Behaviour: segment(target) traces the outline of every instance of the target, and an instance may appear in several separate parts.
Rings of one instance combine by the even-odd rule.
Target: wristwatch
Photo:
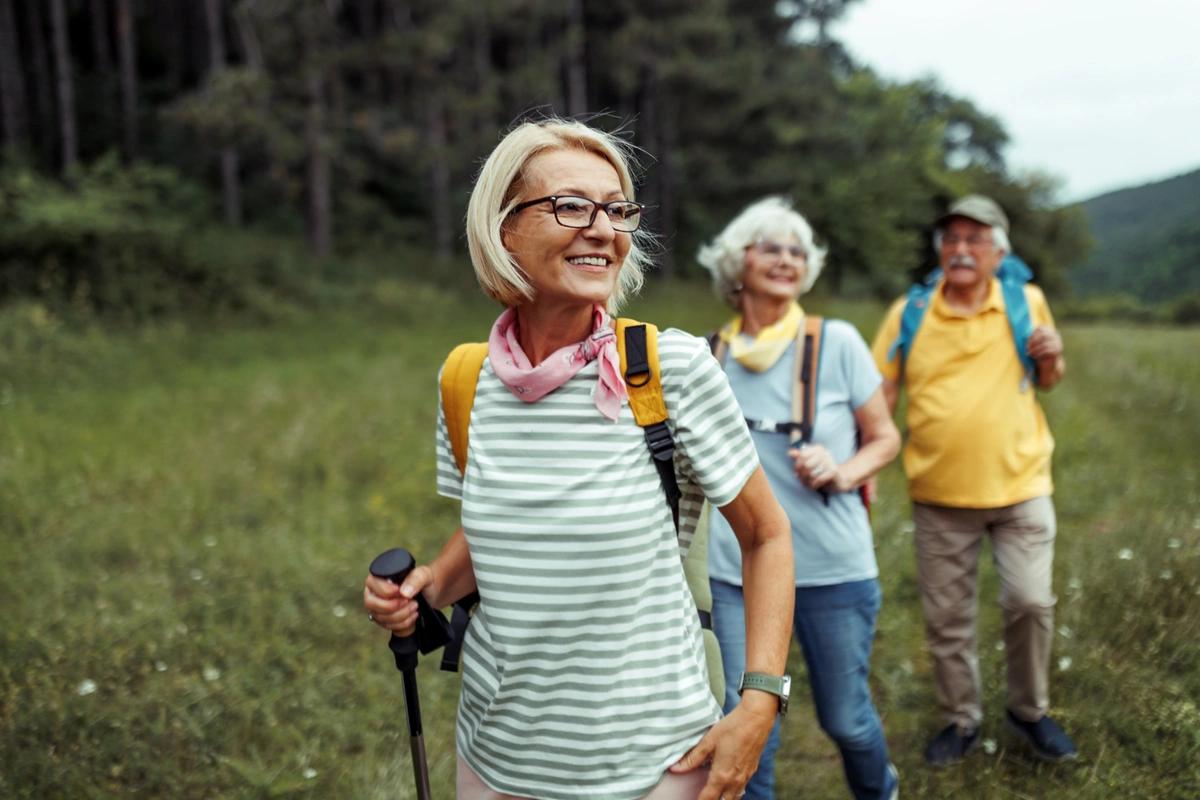
[[[743,672],[739,683],[738,692],[739,697],[745,689],[754,689],[776,695],[779,699],[779,712],[780,716],[786,715],[790,695],[791,679],[790,675],[777,676],[764,673],[752,672]]]

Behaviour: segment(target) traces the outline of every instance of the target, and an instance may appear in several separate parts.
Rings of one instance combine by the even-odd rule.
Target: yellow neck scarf
[[[749,371],[762,372],[774,365],[792,341],[796,340],[803,323],[804,312],[798,303],[794,303],[780,320],[760,330],[750,342],[741,333],[743,318],[740,314],[725,324],[718,332],[719,337],[728,344],[730,355]]]

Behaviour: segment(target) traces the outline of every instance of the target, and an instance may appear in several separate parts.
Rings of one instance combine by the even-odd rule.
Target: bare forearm
[[[460,526],[446,543],[439,554],[429,565],[434,574],[434,579],[426,592],[426,598],[434,608],[441,608],[447,606],[475,590],[476,584],[464,530]]]
[[[888,387],[890,382],[885,381],[880,390],[876,390],[854,413],[861,440],[858,451],[836,468],[839,474],[838,487],[843,490],[852,490],[863,484],[894,459],[900,448],[900,435],[892,419],[895,390],[895,384],[891,384],[893,391],[889,401]]]
[[[847,484],[846,490],[856,489],[877,473],[895,458],[899,450],[899,436],[864,443],[851,458],[839,465],[838,469]]]
[[[765,535],[757,545],[743,549],[743,578],[746,624],[746,670],[779,675],[785,671],[792,623],[795,580],[790,525],[781,510],[780,520],[773,523],[779,528]],[[736,680],[738,676],[726,676],[731,680]]]
[[[898,400],[900,388],[899,383],[886,378],[881,385],[886,403],[889,415],[893,415],[895,411]]]

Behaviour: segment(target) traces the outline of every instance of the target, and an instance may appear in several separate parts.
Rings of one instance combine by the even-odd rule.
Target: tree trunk
[[[308,97],[305,138],[307,151],[307,208],[308,236],[311,250],[318,257],[328,257],[332,248],[332,234],[330,168],[324,137],[324,117],[323,80],[317,68],[311,67],[306,80]]]
[[[677,244],[678,203],[677,198],[679,176],[678,163],[678,137],[677,126],[679,111],[668,97],[664,102],[663,93],[659,92],[660,108],[661,148],[660,173],[660,190],[659,197],[661,230],[665,241]],[[673,277],[678,273],[675,257],[676,246],[664,248],[661,263],[663,277]],[[655,91],[661,90],[661,81],[655,81]]]
[[[32,63],[33,83],[32,105],[34,109],[31,127],[31,145],[40,152],[42,161],[47,164],[57,163],[55,147],[58,140],[54,107],[52,79],[46,44],[47,40],[42,3],[31,3],[27,9],[28,38]]]
[[[247,66],[260,74],[264,69],[264,60],[260,43],[250,15],[253,0],[249,0],[235,7],[233,11],[233,18],[244,60]]]
[[[72,66],[68,42],[65,0],[49,0],[51,16],[52,39],[55,69],[59,128],[61,139],[60,143],[61,165],[64,172],[73,169],[78,161],[78,146]]]
[[[453,246],[453,216],[451,208],[451,177],[447,157],[447,141],[444,98],[436,89],[428,96],[426,126],[430,172],[432,215],[437,257],[445,259],[451,255]]]
[[[585,51],[586,39],[583,0],[568,0],[568,29],[566,39],[567,102],[569,114],[575,117],[579,117],[587,112]]]
[[[473,65],[477,81],[482,88],[490,86],[494,73],[491,54],[492,35],[487,14],[487,6],[481,2],[475,9],[471,19],[472,47]]]
[[[257,0],[243,0],[232,8],[233,21],[245,66],[251,70],[258,76],[266,76],[265,59],[252,15],[254,6]],[[287,169],[280,161],[275,149],[269,143],[265,150],[268,177],[275,184],[280,187],[287,182]],[[270,118],[272,114],[272,99],[269,88],[257,112],[265,119]]]
[[[179,0],[153,0],[146,4],[146,11],[149,16],[147,26],[163,44],[165,62],[160,68],[160,80],[165,92],[173,97],[183,91],[189,37],[186,27],[186,5]]]
[[[132,5],[132,0],[117,0],[116,26],[120,66],[122,109],[123,150],[126,161],[134,161],[139,155],[140,149],[138,128],[137,77],[135,60],[136,52],[136,37]]]
[[[356,0],[351,7],[353,12],[359,40],[373,45],[379,41],[379,22],[375,0]],[[382,88],[383,84],[381,72],[373,64],[364,68],[361,73],[361,78],[363,82],[363,95],[370,99],[371,104],[382,99]]]
[[[658,232],[664,241],[670,242],[674,231],[674,221],[671,215],[671,195],[667,180],[667,149],[669,145],[665,134],[667,109],[663,105],[657,69],[652,65],[648,65],[642,69],[639,123],[640,142],[647,151],[659,158],[658,168],[650,171],[647,178],[645,202],[657,209]],[[663,275],[671,275],[674,269],[673,247],[664,247],[659,265]]]
[[[111,74],[113,61],[109,30],[109,19],[105,0],[90,0],[89,6],[92,37],[96,71],[103,75]]]
[[[220,156],[220,168],[223,208],[226,222],[233,226],[240,226],[242,219],[239,173],[240,169],[238,150],[232,146],[227,145],[222,148]],[[208,33],[210,73],[210,78],[217,75],[225,69],[226,57],[222,8],[223,0],[205,0],[205,11]]]
[[[21,146],[27,134],[27,113],[23,78],[19,56],[19,47],[15,16],[13,12],[12,0],[0,0],[0,105],[3,115],[0,125],[5,145],[13,149]]]

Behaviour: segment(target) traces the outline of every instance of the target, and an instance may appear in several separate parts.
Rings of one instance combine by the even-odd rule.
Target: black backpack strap
[[[664,490],[666,501],[672,513],[673,521],[677,534],[679,530],[679,504],[682,496],[674,469],[675,444],[669,428],[664,420],[642,426],[647,444]],[[634,390],[646,386],[653,378],[649,361],[646,326],[642,323],[624,327],[624,345],[626,357],[626,367],[624,376],[627,386]]]
[[[662,422],[648,426],[644,429],[646,441],[662,483],[667,503],[671,510],[675,531],[679,533],[679,506],[682,495],[678,485],[674,469],[674,456],[675,448],[672,435],[666,423]]]
[[[450,625],[452,633],[451,639],[444,647],[440,670],[455,672],[459,671],[461,651],[465,637],[465,633],[470,621],[473,608],[480,602],[480,596],[476,591],[460,599],[453,604]]]

